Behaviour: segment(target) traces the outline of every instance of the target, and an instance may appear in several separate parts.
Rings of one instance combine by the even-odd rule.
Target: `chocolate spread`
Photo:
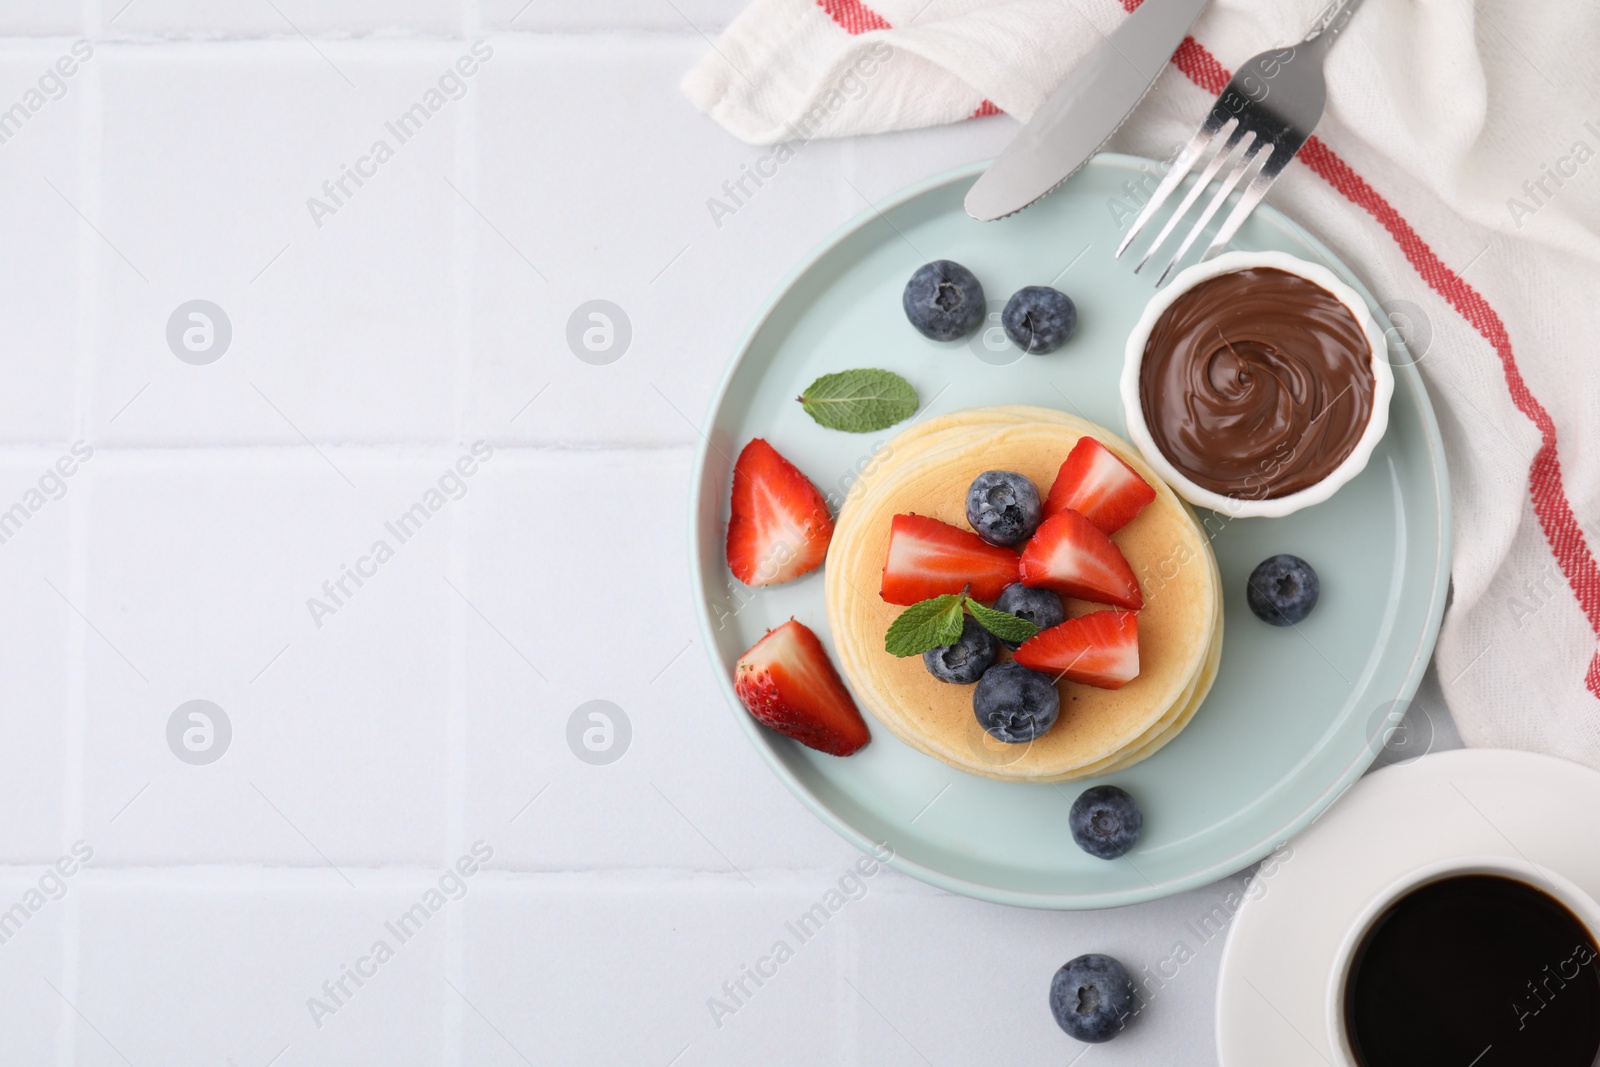
[[[1140,397],[1146,424],[1157,447],[1176,468],[1197,485],[1223,495],[1244,499],[1279,498],[1319,483],[1352,453],[1368,424],[1373,406],[1374,383],[1369,340],[1349,308],[1331,293],[1300,276],[1276,269],[1252,268],[1204,280],[1181,296],[1157,319],[1146,345],[1141,368]]]

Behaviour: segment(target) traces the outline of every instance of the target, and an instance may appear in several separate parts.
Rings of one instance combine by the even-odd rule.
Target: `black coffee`
[[[1512,878],[1489,875],[1463,875],[1429,883],[1401,896],[1376,919],[1354,953],[1345,988],[1344,1021],[1358,1063],[1365,1067],[1592,1067],[1600,1056],[1600,968],[1592,935],[1573,913],[1546,892]]]

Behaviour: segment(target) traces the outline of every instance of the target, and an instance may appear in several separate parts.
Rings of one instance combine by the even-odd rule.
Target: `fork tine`
[[[1259,137],[1254,137],[1227,178],[1223,181],[1212,199],[1158,279],[1157,286],[1161,285],[1198,238],[1268,142]]]
[[[1134,268],[1137,275],[1171,234],[1237,147],[1247,130],[1235,119],[1229,119],[1236,124],[1227,140],[1211,159]]]
[[[1274,151],[1260,171],[1256,175],[1199,260],[1203,262],[1209,259],[1231,240],[1242,224],[1264,197],[1268,189],[1285,167],[1292,153]]]
[[[1213,114],[1198,128],[1195,134],[1185,146],[1135,220],[1130,229],[1117,248],[1113,258],[1119,258],[1139,234],[1147,223],[1191,169],[1199,157],[1225,127],[1227,123],[1215,124]]]

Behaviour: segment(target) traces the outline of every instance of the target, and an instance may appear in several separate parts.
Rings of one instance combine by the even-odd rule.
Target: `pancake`
[[[1156,477],[1131,446],[1100,426],[1052,409],[1012,406],[965,410],[918,423],[890,441],[880,462],[857,481],[839,514],[824,573],[829,622],[840,666],[864,706],[888,729],[912,747],[970,773],[1008,780],[1053,782],[1099,774],[1127,766],[1155,752],[1186,726],[1209,690],[1222,649],[1220,578],[1206,538],[1192,512]],[[1045,492],[1072,446],[1084,435],[1094,435],[1156,488],[1156,500],[1113,537],[1137,575],[1147,603],[1139,615],[1141,671],[1136,679],[1116,691],[1061,681],[1062,715],[1049,733],[1029,744],[1012,746],[995,741],[978,724],[971,707],[972,687],[945,684],[928,675],[919,657],[896,658],[884,651],[884,632],[903,607],[884,603],[878,594],[892,515],[917,512],[965,528],[965,492],[973,477],[987,469],[1018,470]],[[1069,617],[1104,606],[1068,599]]]

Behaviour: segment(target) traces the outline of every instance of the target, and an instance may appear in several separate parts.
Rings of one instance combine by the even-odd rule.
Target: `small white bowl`
[[[1230,252],[1183,270],[1148,302],[1141,317],[1127,338],[1120,388],[1126,416],[1128,435],[1149,463],[1187,502],[1235,517],[1280,517],[1324,501],[1363,470],[1387,428],[1388,410],[1394,387],[1392,371],[1387,361],[1385,339],[1363,298],[1325,267],[1279,252]],[[1140,397],[1141,366],[1146,343],[1157,321],[1173,303],[1196,285],[1217,276],[1253,268],[1271,268],[1302,277],[1331,294],[1349,309],[1366,336],[1373,379],[1372,409],[1369,422],[1350,454],[1320,482],[1301,490],[1275,498],[1246,498],[1223,495],[1196,484],[1179,471],[1158,448],[1148,428]]]

